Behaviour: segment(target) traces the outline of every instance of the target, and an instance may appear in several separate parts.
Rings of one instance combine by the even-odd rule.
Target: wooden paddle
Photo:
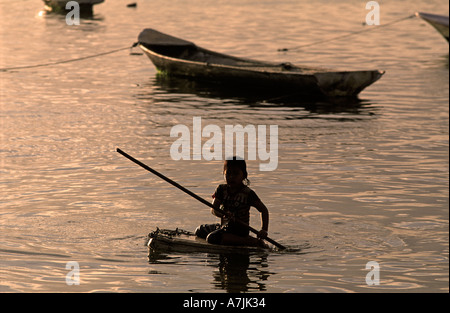
[[[121,150],[121,149],[117,148],[117,152],[143,168],[169,183],[201,202],[206,205],[212,208],[218,212],[222,214],[227,214],[223,210],[219,208],[215,208],[212,204],[174,181],[153,169]],[[271,243],[280,249],[284,250],[287,248],[272,239],[266,236],[265,240]],[[248,228],[252,233],[258,234],[259,232],[255,229],[249,225],[237,219],[234,220],[243,226]]]

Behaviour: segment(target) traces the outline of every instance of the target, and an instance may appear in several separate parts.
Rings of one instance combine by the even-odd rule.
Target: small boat
[[[447,16],[432,14],[420,12],[415,12],[416,16],[420,17],[431,25],[448,41],[449,41],[449,16]]]
[[[169,252],[190,253],[202,253],[225,254],[242,254],[265,253],[272,251],[272,248],[253,247],[243,246],[230,246],[210,244],[203,239],[198,237],[193,233],[188,231],[176,228],[175,230],[163,229],[158,228],[149,234],[147,244],[149,251],[149,256],[153,253],[165,253]]]
[[[216,83],[222,85],[226,84],[245,89],[263,93],[293,94],[309,96],[341,97],[339,96],[350,97],[355,96],[368,86],[374,83],[383,75],[384,71],[375,70],[357,71],[340,71],[314,67],[298,66],[288,63],[276,63],[259,61],[231,56],[202,48],[189,41],[181,39],[150,29],[144,29],[138,36],[139,46],[150,59],[160,73]]]
[[[70,9],[66,9],[66,4],[71,0],[43,0],[48,10],[57,13],[61,13],[66,14],[68,12],[74,8],[70,7],[68,8]],[[79,5],[80,9],[80,14],[83,15],[92,15],[93,13],[93,5],[98,4],[104,2],[104,0],[78,0],[76,1]]]

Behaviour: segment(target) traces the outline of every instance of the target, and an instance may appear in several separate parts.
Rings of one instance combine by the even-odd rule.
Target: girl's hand
[[[233,221],[234,223],[236,220],[235,216],[234,214],[230,212],[226,212],[226,214],[225,214],[229,221]]]
[[[257,237],[260,239],[265,239],[267,237],[268,233],[266,230],[262,229],[258,232]]]
[[[224,217],[223,216],[222,212],[217,211],[214,209],[212,209],[212,214],[220,218]]]

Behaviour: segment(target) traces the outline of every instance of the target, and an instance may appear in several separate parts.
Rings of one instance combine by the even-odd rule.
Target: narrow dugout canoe
[[[431,25],[448,41],[449,41],[449,16],[447,16],[432,14],[420,12],[416,12],[416,16],[420,17]]]
[[[149,250],[149,254],[154,253],[169,252],[192,253],[237,254],[262,253],[266,253],[273,250],[272,248],[267,249],[259,247],[235,246],[216,245],[208,243],[203,239],[196,237],[194,233],[176,228],[175,230],[161,229],[158,228],[149,234],[147,245]]]
[[[152,29],[144,29],[138,36],[139,46],[149,58],[160,72],[170,75],[183,77],[229,85],[265,93],[272,91],[276,93],[292,93],[305,96],[348,97],[356,96],[365,88],[375,82],[383,75],[384,71],[375,70],[355,71],[340,71],[302,66],[298,66],[288,63],[273,63],[241,58],[215,52],[196,46],[194,43],[165,34]]]

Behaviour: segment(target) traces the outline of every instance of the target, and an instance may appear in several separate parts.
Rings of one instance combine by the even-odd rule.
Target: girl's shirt
[[[246,186],[233,194],[227,184],[222,184],[217,187],[213,197],[221,201],[223,211],[233,213],[236,218],[248,225],[250,218],[250,206],[253,206],[259,199],[255,192]],[[235,222],[231,221],[224,215],[221,219],[221,226],[227,225],[226,230],[237,235],[246,236],[249,234],[249,229]]]

